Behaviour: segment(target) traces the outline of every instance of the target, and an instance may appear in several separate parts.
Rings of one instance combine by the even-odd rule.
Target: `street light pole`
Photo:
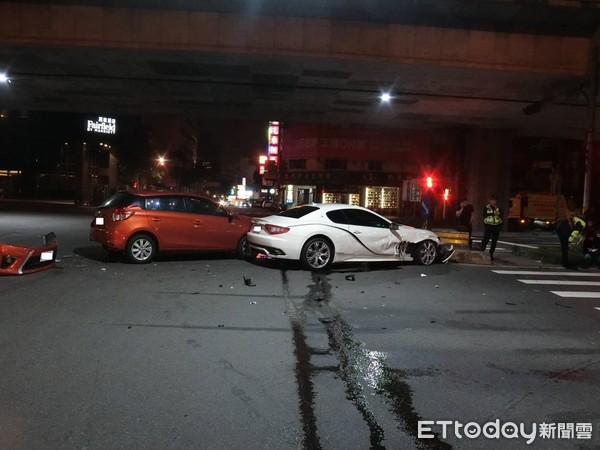
[[[587,123],[586,139],[585,162],[584,188],[583,197],[583,211],[588,211],[590,207],[591,188],[592,170],[594,155],[595,123],[595,116],[596,102],[598,90],[598,47],[595,46],[590,49],[590,95],[588,100]]]

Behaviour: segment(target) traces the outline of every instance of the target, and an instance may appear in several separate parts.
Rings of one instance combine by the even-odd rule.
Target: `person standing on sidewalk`
[[[457,223],[456,230],[460,232],[468,232],[469,246],[471,250],[472,224],[474,214],[474,210],[473,206],[469,203],[466,197],[463,197],[456,211]]]
[[[431,229],[431,223],[433,206],[433,194],[431,190],[428,190],[422,198],[420,209],[421,217],[423,221],[422,229]]]
[[[490,257],[493,262],[494,258],[494,253],[501,229],[503,221],[502,216],[502,212],[500,208],[497,204],[497,198],[495,195],[491,195],[488,204],[485,205],[483,211],[483,220],[485,229],[482,244],[481,250],[485,252],[488,243],[491,238]]]
[[[600,259],[600,239],[598,238],[596,230],[593,225],[591,220],[588,220],[586,227],[584,231],[584,238],[582,243],[582,247],[584,258],[584,268],[589,268],[592,266],[600,267],[599,265]]]
[[[472,205],[468,201],[466,197],[461,199],[459,206],[456,211],[457,223],[456,227],[457,231],[467,231],[470,235],[472,231],[472,224],[474,209]]]

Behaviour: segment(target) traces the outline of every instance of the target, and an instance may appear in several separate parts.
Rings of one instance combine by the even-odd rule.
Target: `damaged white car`
[[[443,244],[438,236],[430,231],[397,224],[374,212],[362,207],[342,204],[311,204],[297,207],[272,216],[253,219],[253,225],[247,235],[251,251],[255,254],[274,259],[299,260],[309,270],[324,270],[333,263],[346,262],[414,261],[423,265],[429,265],[437,261],[446,262],[452,256],[453,250],[452,246]]]

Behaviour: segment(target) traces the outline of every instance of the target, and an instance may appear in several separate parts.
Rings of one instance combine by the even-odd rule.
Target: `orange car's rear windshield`
[[[108,198],[105,202],[101,204],[98,208],[121,208],[134,205],[139,207],[145,209],[145,200],[138,196],[129,193],[121,192],[114,195]]]

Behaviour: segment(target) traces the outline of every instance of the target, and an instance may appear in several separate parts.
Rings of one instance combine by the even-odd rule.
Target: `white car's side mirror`
[[[390,225],[390,230],[398,230],[399,228],[399,224],[395,222],[392,222]]]

